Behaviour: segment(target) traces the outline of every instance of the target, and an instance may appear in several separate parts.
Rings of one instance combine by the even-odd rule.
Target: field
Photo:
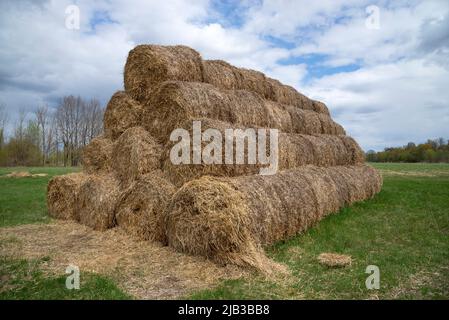
[[[288,266],[291,274],[280,277],[268,277],[228,268],[221,268],[202,260],[173,253],[169,249],[131,242],[121,235],[109,232],[104,235],[92,232],[72,224],[62,224],[47,217],[45,199],[46,186],[51,176],[73,171],[61,168],[0,168],[0,299],[116,299],[151,298],[226,299],[449,299],[449,164],[374,164],[384,175],[384,189],[374,199],[357,204],[325,219],[321,223],[304,234],[266,249],[271,258]],[[117,257],[114,272],[89,268],[81,269],[82,286],[80,290],[72,291],[65,288],[66,274],[56,267],[75,257],[62,255],[68,248],[63,239],[77,234],[79,246],[70,246],[71,250],[80,250],[91,260],[99,238],[112,245],[105,251],[115,255],[114,240],[127,247],[122,253],[133,252],[135,257]],[[335,269],[319,265],[316,257],[323,252],[334,252],[350,255],[353,261],[351,266]],[[377,265],[380,271],[380,290],[368,290],[364,284],[368,274],[364,272],[368,265]],[[150,263],[143,265],[142,246],[155,257],[159,257],[160,270],[148,270]],[[48,173],[47,177],[7,178],[2,176],[12,171],[26,170],[35,173]],[[96,257],[95,264],[99,261],[107,261],[108,255],[103,252],[102,257]],[[161,254],[171,257],[167,260],[160,258]],[[175,268],[176,263],[184,266],[179,269]],[[83,262],[89,267],[88,258]],[[198,267],[203,268],[199,277]],[[128,275],[120,277],[116,274]]]

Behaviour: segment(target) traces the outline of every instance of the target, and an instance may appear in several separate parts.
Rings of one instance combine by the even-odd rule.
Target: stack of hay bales
[[[83,151],[83,172],[53,178],[48,185],[48,205],[50,216],[63,219],[73,219],[98,230],[119,226],[132,235],[144,240],[159,241],[185,253],[204,256],[220,263],[233,263],[263,269],[268,265],[262,247],[285,239],[305,230],[327,215],[355,202],[371,198],[381,190],[382,180],[377,171],[364,163],[363,153],[358,144],[331,117],[325,104],[309,99],[292,88],[259,72],[235,67],[223,61],[206,61],[193,49],[183,46],[140,45],[129,52],[124,74],[125,91],[115,93],[106,107],[104,119],[104,135],[93,140]],[[224,144],[225,129],[270,128],[279,129],[279,171],[273,175],[258,175],[261,164],[172,164],[169,153],[175,142],[170,140],[171,132],[180,127],[192,132],[193,121],[201,121],[201,130],[216,129],[222,134]]]

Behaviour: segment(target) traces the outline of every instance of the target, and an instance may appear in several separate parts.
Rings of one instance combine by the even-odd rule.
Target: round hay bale
[[[124,80],[126,92],[135,99],[142,103],[147,101],[158,84],[170,80],[179,81],[202,82],[209,83],[220,89],[235,90],[246,90],[251,91],[266,99],[308,110],[312,110],[329,114],[327,107],[320,105],[315,105],[312,100],[307,98],[292,87],[285,85],[278,81],[267,77],[261,72],[243,68],[237,68],[222,60],[203,60],[198,52],[188,47],[182,46],[139,45],[130,51],[125,67]]]
[[[118,178],[122,185],[126,186],[136,179],[140,176],[160,168],[161,166],[161,162],[162,148],[148,132],[142,127],[134,127],[126,130],[114,144],[113,149],[112,167],[116,176]]]
[[[96,230],[104,231],[115,226],[115,210],[119,195],[119,186],[117,180],[111,175],[90,175],[81,186],[78,194],[78,198],[76,204],[76,210],[80,223],[90,227]]]
[[[126,92],[135,99],[143,103],[148,100],[156,86],[161,83],[168,80],[191,81],[203,81],[202,70],[202,60],[200,54],[196,51],[188,47],[179,45],[173,46],[147,45],[139,45],[130,51],[126,62],[124,74],[124,83]]]
[[[321,102],[314,103],[314,101],[301,94],[297,90],[290,86],[282,84],[280,81],[267,77],[262,73],[257,71],[235,67],[224,61],[218,60],[205,60],[203,63],[203,74],[204,82],[209,83],[220,89],[235,90],[244,90],[251,91],[258,94],[263,98],[283,104],[290,105],[307,110],[312,110],[329,115],[327,107]]]
[[[236,67],[224,61],[220,60],[205,60],[203,63],[203,76],[204,82],[211,84],[216,87],[221,89],[230,90],[235,90],[242,89],[240,86],[240,79],[241,75]]]
[[[313,110],[319,113],[321,113],[325,114],[330,115],[330,113],[328,107],[322,102],[316,100],[312,100]]]
[[[248,248],[255,248],[284,239],[305,230],[330,213],[335,212],[346,204],[339,196],[338,187],[330,174],[341,170],[353,172],[348,178],[353,179],[355,175],[363,184],[363,189],[370,189],[373,183],[371,176],[378,174],[374,169],[368,166],[335,167],[325,168],[307,166],[301,168],[286,170],[270,176],[244,176],[233,178],[219,178],[205,177],[189,182],[176,192],[166,213],[166,229],[168,244],[178,250],[207,257],[222,263],[250,264],[252,251],[248,253]],[[363,192],[359,195],[367,196]]]
[[[154,172],[143,175],[121,194],[119,203],[116,210],[116,217],[117,225],[122,228],[129,234],[136,237],[141,240],[145,240],[165,242],[165,231],[163,221],[163,214],[171,197],[176,190],[174,186],[166,179],[161,171],[154,171]]]
[[[330,117],[324,114],[319,114],[313,111],[300,109],[292,106],[287,106],[263,99],[259,96],[249,91],[238,90],[234,91],[220,90],[211,85],[203,83],[176,82],[172,81],[161,85],[152,97],[149,103],[150,107],[145,109],[143,115],[143,125],[149,132],[161,142],[166,142],[174,129],[180,128],[185,121],[201,118],[209,118],[247,127],[266,127],[275,128],[285,132],[309,134],[343,134],[335,130],[336,125]]]
[[[72,173],[70,174],[53,177],[49,182],[47,186],[47,206],[49,215],[54,218],[68,220],[66,219],[78,220],[78,217],[76,209],[76,205],[80,188],[83,183],[87,180],[88,176],[83,173]]]
[[[281,170],[294,168],[305,165],[328,166],[352,165],[359,163],[354,160],[353,150],[348,150],[343,142],[349,138],[345,136],[321,135],[314,135],[316,136],[279,132],[278,149],[278,169]],[[202,161],[201,164],[173,164],[170,156],[170,152],[173,147],[179,141],[169,141],[164,147],[162,166],[163,170],[174,184],[179,187],[188,181],[198,178],[205,175],[231,177],[243,175],[258,174],[261,168],[267,166],[259,163],[253,164],[237,164],[233,160],[233,164],[225,164],[226,144],[225,129],[246,129],[241,126],[232,125],[226,122],[205,118],[195,120],[200,121],[202,134],[209,129],[217,129],[221,136],[221,156],[222,164],[206,164]],[[193,121],[186,121],[181,127],[189,132],[192,137],[193,132]],[[235,161],[236,147],[236,139],[233,139],[232,149],[233,153],[233,159]],[[270,155],[269,138],[269,134],[267,131],[267,145],[266,149],[267,155]],[[210,142],[202,140],[201,145],[203,151]],[[190,159],[193,160],[193,148],[191,141],[190,146]],[[248,155],[248,148],[245,148],[244,160],[246,160]],[[357,144],[353,147],[360,149]],[[356,142],[352,138],[351,142]],[[256,130],[260,128],[253,128]]]
[[[109,171],[111,166],[111,162],[112,148],[113,145],[111,140],[103,136],[99,136],[99,137],[92,139],[88,145],[83,148],[82,153],[82,165],[85,172],[89,174],[104,173]]]
[[[126,129],[140,125],[141,121],[142,110],[143,108],[141,104],[134,100],[127,94],[123,91],[119,91],[114,94],[107,105],[104,116],[104,129],[106,137],[112,140],[116,140]]]
[[[231,263],[244,266],[251,266],[262,270],[266,269],[263,262],[263,254],[261,250],[252,240],[249,229],[250,220],[247,213],[248,211],[242,194],[235,190],[228,183],[206,177],[197,180],[191,181],[174,195],[168,209],[169,213],[165,219],[168,244],[179,251],[195,255],[201,255],[211,259],[220,264]]]

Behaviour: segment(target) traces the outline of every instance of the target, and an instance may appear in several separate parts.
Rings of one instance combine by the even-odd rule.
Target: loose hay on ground
[[[352,260],[351,256],[346,255],[342,254],[330,253],[321,253],[317,258],[320,264],[330,267],[343,267],[351,265],[352,261]]]

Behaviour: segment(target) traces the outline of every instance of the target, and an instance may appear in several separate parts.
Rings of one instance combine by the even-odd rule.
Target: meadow
[[[310,230],[293,238],[265,249],[268,255],[276,261],[285,264],[291,272],[289,276],[268,278],[257,274],[252,274],[232,280],[225,280],[212,287],[193,292],[181,298],[196,299],[449,299],[449,164],[413,164],[383,163],[373,165],[382,172],[384,179],[383,189],[375,198],[356,204],[326,218]],[[130,299],[135,298],[116,284],[115,280],[104,274],[90,273],[83,274],[85,281],[80,291],[65,290],[65,274],[50,275],[43,270],[51,257],[47,256],[34,259],[27,259],[6,254],[7,241],[20,241],[20,239],[0,240],[0,299]],[[45,196],[47,183],[52,176],[79,170],[75,168],[0,168],[0,231],[30,224],[48,224],[52,221],[47,214]],[[350,255],[353,261],[351,265],[343,268],[331,268],[317,264],[317,256],[323,252],[334,252]],[[368,265],[378,266],[380,271],[380,290],[368,290],[364,284],[368,275],[365,271]],[[7,173],[22,170],[37,173],[47,173],[46,177],[6,178]]]

